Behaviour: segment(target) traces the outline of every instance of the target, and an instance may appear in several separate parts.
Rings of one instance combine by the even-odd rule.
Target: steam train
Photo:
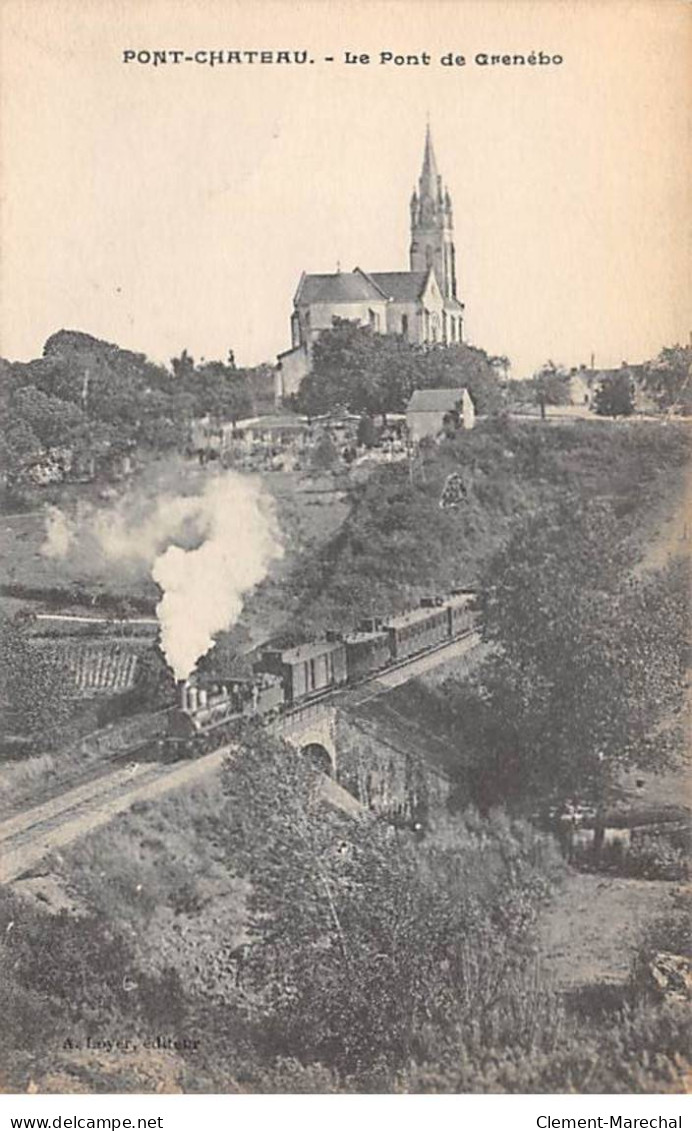
[[[267,722],[342,687],[355,686],[379,672],[472,631],[476,622],[473,590],[455,588],[448,597],[435,596],[422,599],[419,607],[385,618],[374,617],[362,620],[354,631],[347,633],[328,632],[326,638],[285,649],[266,648],[253,667],[253,678],[203,683],[199,680],[182,682],[179,686],[179,704],[169,712],[166,737],[161,741],[165,752],[170,757],[192,757],[216,748],[236,735],[245,721],[256,718]]]

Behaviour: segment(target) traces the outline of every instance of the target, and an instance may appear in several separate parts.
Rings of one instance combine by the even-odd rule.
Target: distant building
[[[408,404],[406,412],[406,422],[410,438],[416,442],[428,437],[434,438],[444,431],[446,424],[454,414],[458,414],[459,421],[465,430],[472,429],[475,421],[475,406],[472,398],[466,388],[454,389],[429,389],[415,390]]]
[[[310,444],[313,430],[306,417],[287,414],[270,414],[239,420],[235,422],[219,422],[207,416],[192,422],[190,436],[190,448],[204,464],[209,460],[230,460],[252,456],[277,454],[282,451],[298,453]]]
[[[593,371],[582,366],[570,370],[567,386],[570,404],[577,406],[583,406],[590,407],[593,402],[593,397],[596,384],[595,375]]]
[[[310,427],[305,417],[278,414],[251,418],[239,421],[235,424],[225,424],[222,429],[222,451],[228,451],[234,448],[250,452],[258,446],[269,448],[274,447],[303,447],[307,443],[310,433]]]
[[[190,429],[190,445],[193,451],[198,452],[214,453],[217,459],[221,452],[223,433],[223,426],[215,419],[207,415],[192,421]]]
[[[584,365],[570,370],[568,388],[571,405],[593,408],[596,392],[604,381],[626,374],[630,380],[635,411],[644,414],[654,413],[659,410],[654,399],[646,386],[646,365],[631,364],[624,360],[618,368],[588,368]]]
[[[335,318],[356,321],[378,333],[397,335],[414,344],[454,344],[462,341],[464,305],[457,299],[457,278],[451,198],[439,175],[429,126],[426,135],[422,172],[410,202],[411,239],[408,271],[367,272],[358,267],[351,272],[315,275],[303,273],[294,298],[291,326],[292,346],[278,357],[278,395],[285,397],[297,391],[301,381],[310,370],[313,344],[321,332],[331,328]]]

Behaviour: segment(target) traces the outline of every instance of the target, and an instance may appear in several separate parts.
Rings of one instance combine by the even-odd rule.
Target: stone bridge
[[[274,733],[311,758],[317,767],[334,779],[337,775],[336,722],[337,708],[331,703],[327,701],[307,704],[294,710],[276,721],[273,727]]]
[[[410,663],[383,670],[354,693],[331,696],[299,706],[272,722],[270,730],[313,761],[320,770],[370,809],[397,820],[422,820],[427,809],[445,804],[449,790],[447,775],[433,757],[427,757],[421,747],[421,736],[415,727],[411,731],[401,719],[387,716],[385,700],[376,708],[373,701],[363,715],[365,705],[387,691],[443,663],[473,651],[478,643],[477,633],[471,633],[453,641],[445,648],[413,658]],[[379,731],[376,724],[381,714],[386,725]]]

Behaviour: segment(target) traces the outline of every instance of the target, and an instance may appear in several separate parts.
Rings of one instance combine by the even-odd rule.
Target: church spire
[[[426,196],[435,201],[437,198],[439,177],[429,121],[426,126],[425,144],[422,170],[419,182],[419,195],[422,201]]]
[[[447,298],[456,298],[456,273],[452,207],[451,199],[438,171],[429,120],[426,127],[422,169],[418,184],[418,192],[414,191],[410,204],[411,218],[411,235],[410,266],[412,271],[427,271],[432,265],[443,295]]]

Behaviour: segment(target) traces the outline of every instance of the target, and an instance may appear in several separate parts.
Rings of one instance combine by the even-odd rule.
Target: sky
[[[466,340],[511,360],[515,376],[526,376],[545,361],[607,365],[653,357],[663,345],[688,340],[692,327],[692,68],[692,6],[680,0],[546,0],[540,2],[477,0],[317,0],[156,0],[3,0],[0,10],[2,200],[0,206],[0,354],[16,360],[39,356],[46,338],[61,328],[81,330],[164,362],[185,348],[197,359],[225,358],[230,347],[241,366],[271,360],[290,345],[289,316],[300,273],[362,268],[373,271],[408,269],[409,197],[419,174],[428,113],[439,167],[453,199],[460,298],[466,303]],[[312,64],[124,63],[124,52],[308,51]],[[474,56],[540,53],[564,59],[548,66],[477,65]],[[430,57],[430,65],[379,63],[379,52]],[[346,64],[344,51],[372,55],[370,64]],[[464,66],[441,66],[439,59],[448,52],[466,57]]]

